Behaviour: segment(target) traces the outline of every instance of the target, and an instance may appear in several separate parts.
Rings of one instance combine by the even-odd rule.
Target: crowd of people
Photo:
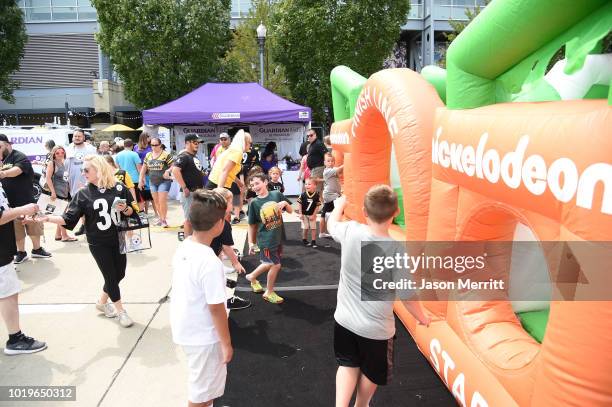
[[[212,167],[205,183],[206,170],[198,157],[201,140],[196,134],[185,135],[185,148],[175,156],[166,151],[160,139],[143,133],[136,144],[130,139],[100,144],[98,149],[86,141],[85,133],[77,129],[69,146],[48,146],[49,154],[44,164],[44,189],[51,199],[69,201],[63,214],[43,214],[34,199],[32,184],[33,167],[25,155],[14,149],[6,136],[0,134],[0,155],[2,162],[0,194],[0,236],[3,241],[0,251],[0,310],[10,336],[3,352],[10,355],[37,352],[46,348],[46,344],[22,333],[19,323],[18,298],[20,286],[14,265],[27,260],[25,236],[32,241],[31,257],[52,257],[40,244],[44,222],[56,224],[56,240],[72,242],[77,239],[69,234],[79,223],[87,239],[89,250],[102,275],[103,286],[94,308],[107,317],[116,319],[123,328],[134,324],[123,305],[120,284],[126,273],[127,255],[120,247],[118,226],[126,219],[137,217],[147,201],[152,201],[158,227],[167,227],[167,200],[173,179],[180,186],[184,222],[173,264],[171,320],[173,340],[184,348],[190,368],[189,399],[191,404],[207,406],[224,392],[227,365],[233,354],[225,309],[244,309],[252,304],[237,296],[227,299],[225,289],[227,271],[243,273],[253,291],[272,304],[280,304],[285,301],[274,289],[281,269],[284,235],[283,212],[293,213],[294,204],[286,197],[274,145],[269,143],[261,156],[254,151],[250,134],[240,130],[232,138],[223,132],[211,156]],[[332,237],[342,245],[342,261],[334,337],[334,347],[338,363],[337,398],[341,405],[347,405],[356,387],[358,405],[367,405],[377,385],[386,383],[389,366],[386,357],[394,332],[392,305],[369,305],[360,301],[358,255],[361,240],[389,238],[388,228],[397,211],[397,196],[390,188],[380,186],[369,192],[364,203],[368,226],[340,221],[345,204],[339,178],[344,166],[337,166],[329,150],[311,129],[303,147],[300,174],[304,189],[294,206],[301,222],[303,244],[317,249],[317,222],[320,213],[320,238]],[[260,264],[247,274],[233,245],[232,224],[241,223],[245,201],[249,255],[258,254]],[[419,307],[407,302],[408,309],[424,324],[429,322]],[[363,326],[362,313],[376,316],[374,325]],[[222,257],[232,264],[231,270],[223,265]],[[265,288],[259,280],[266,274]],[[364,352],[374,355],[364,359]]]

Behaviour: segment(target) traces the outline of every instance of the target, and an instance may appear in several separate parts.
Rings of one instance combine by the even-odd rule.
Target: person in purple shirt
[[[139,141],[134,147],[134,151],[139,155],[141,163],[142,164],[147,153],[152,151],[152,147],[150,145],[151,138],[146,132],[142,132],[139,137]]]

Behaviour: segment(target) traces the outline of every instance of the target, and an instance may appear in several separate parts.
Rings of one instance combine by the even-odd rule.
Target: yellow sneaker
[[[254,293],[261,293],[265,291],[259,282],[260,281],[255,280],[250,283],[252,289]]]
[[[269,302],[273,304],[281,304],[285,300],[274,292],[273,292],[267,296],[265,295],[262,296],[264,300]]]

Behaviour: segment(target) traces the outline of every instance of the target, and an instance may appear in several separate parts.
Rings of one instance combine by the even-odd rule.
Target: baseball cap
[[[121,137],[115,137],[114,139],[114,143],[116,144],[120,142],[123,142],[124,139]]]
[[[187,134],[185,137],[185,142],[196,141],[200,142],[202,141],[197,134],[191,133],[192,134]]]
[[[219,136],[220,139],[227,138],[229,138],[230,137],[228,133],[224,132],[222,132]]]
[[[7,143],[11,143],[7,136],[4,134],[0,134],[0,141],[7,142]]]

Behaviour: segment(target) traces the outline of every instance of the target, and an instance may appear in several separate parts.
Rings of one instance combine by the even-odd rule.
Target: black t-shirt
[[[276,190],[282,192],[280,193],[284,193],[285,188],[282,182],[276,182],[270,181],[268,184],[268,189],[269,191],[273,191]]]
[[[203,178],[204,174],[202,170],[202,165],[199,159],[193,155],[187,152],[182,152],[176,159],[174,165],[181,169],[181,173],[186,186],[191,191],[198,189],[203,188]]]
[[[107,189],[100,189],[96,186],[89,183],[78,191],[71,201],[63,217],[66,223],[65,228],[71,230],[76,226],[81,216],[85,216],[85,231],[89,244],[115,245],[119,245],[117,226],[124,215],[111,208],[116,198],[125,199],[128,206],[134,206],[133,198],[127,187],[123,184],[118,182],[113,188]]]
[[[222,245],[233,246],[235,241],[233,241],[231,224],[226,220],[224,222],[224,226],[223,230],[220,235],[219,235],[212,240],[210,247],[214,251],[215,255],[219,256],[222,251]]]
[[[17,253],[16,243],[13,222],[11,221],[0,226],[0,267],[10,264],[13,260],[14,255]],[[0,186],[0,219],[4,214],[4,212],[10,208],[8,199],[1,185]]]
[[[306,215],[314,215],[316,208],[321,204],[321,199],[319,193],[316,191],[311,194],[305,191],[298,198],[297,202],[300,206],[300,210],[301,214]]]
[[[302,157],[308,154],[308,145],[310,144],[306,139],[301,145],[299,149],[299,155]]]
[[[253,168],[256,165],[260,165],[260,162],[258,152],[253,148],[249,151],[243,153],[242,166],[241,173],[246,176],[249,170]]]
[[[18,177],[2,178],[1,182],[8,198],[9,204],[13,207],[17,207],[25,205],[29,203],[35,203],[33,185],[33,169],[31,164],[26,155],[19,151],[13,149],[2,161],[2,170],[8,170],[14,167],[20,168],[22,172]]]
[[[307,162],[308,168],[312,170],[315,168],[324,166],[324,157],[327,152],[327,150],[323,144],[319,140],[315,140],[310,146],[308,151]]]

